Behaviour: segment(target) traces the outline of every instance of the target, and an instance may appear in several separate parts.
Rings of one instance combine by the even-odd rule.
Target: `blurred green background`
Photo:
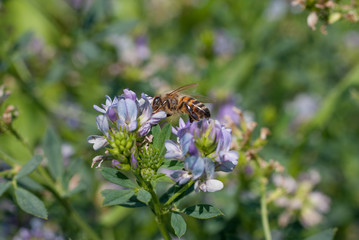
[[[267,127],[273,132],[261,155],[267,160],[276,159],[284,165],[293,177],[309,169],[317,169],[322,177],[318,189],[331,198],[331,210],[320,225],[308,231],[294,223],[285,229],[275,228],[274,232],[286,232],[281,239],[299,239],[309,233],[333,227],[339,227],[335,239],[356,239],[359,234],[359,124],[359,37],[358,24],[339,22],[328,27],[328,34],[324,35],[319,31],[313,31],[305,24],[308,13],[284,0],[252,1],[224,0],[136,0],[0,0],[0,81],[13,93],[6,103],[17,106],[20,114],[14,123],[15,128],[35,151],[41,144],[46,129],[52,125],[59,133],[63,143],[63,152],[67,165],[77,159],[83,173],[84,191],[71,197],[71,201],[84,217],[104,239],[150,239],[159,237],[151,212],[143,209],[103,208],[98,189],[106,188],[105,182],[96,169],[90,169],[91,160],[96,154],[86,140],[89,135],[98,133],[95,122],[96,112],[92,106],[104,103],[105,95],[114,96],[122,93],[122,89],[127,88],[152,95],[189,83],[198,82],[197,93],[211,98],[218,104],[231,100],[261,127]],[[260,239],[261,235],[239,234],[225,226],[226,221],[241,226],[233,218],[234,212],[221,220],[199,221],[189,220],[186,239]],[[79,239],[83,237],[69,221],[55,201],[48,197],[49,225],[54,231],[68,238]],[[30,216],[16,209],[1,210],[0,219],[9,229],[4,237],[12,238],[22,227],[28,227]],[[15,137],[7,134],[0,134],[0,150],[22,163],[32,156]],[[206,200],[218,202],[219,209],[229,204],[220,199],[220,191]],[[2,208],[12,202],[2,198]],[[274,226],[277,215],[270,215]]]

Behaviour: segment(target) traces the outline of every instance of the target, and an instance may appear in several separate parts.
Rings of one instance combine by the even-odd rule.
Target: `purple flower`
[[[233,123],[238,124],[239,124],[240,120],[240,116],[239,115],[234,109],[235,105],[233,100],[230,100],[230,101],[226,103],[220,107],[217,116],[218,114],[218,120],[222,123],[228,123],[228,117]]]
[[[130,132],[134,131],[137,127],[137,115],[138,111],[137,107],[136,102],[130,99],[120,99],[118,105],[117,104],[118,120],[115,122],[117,123],[117,127],[120,129],[123,127],[127,128]]]
[[[92,135],[88,138],[88,142],[92,144],[94,149],[97,150],[107,145],[109,140],[111,140],[111,132],[122,131],[126,129],[130,132],[136,132],[139,137],[142,137],[148,134],[152,126],[159,123],[162,120],[167,117],[165,111],[160,111],[154,114],[148,96],[144,94],[141,95],[141,99],[137,99],[136,93],[128,89],[124,89],[124,94],[111,100],[110,96],[106,96],[106,102],[100,106],[94,105],[94,109],[103,114],[96,117],[97,128],[105,135],[103,136]]]
[[[139,106],[140,114],[139,118],[141,127],[138,130],[139,136],[143,136],[147,135],[150,130],[152,126],[157,124],[162,120],[167,117],[167,115],[164,111],[160,111],[154,114],[153,115],[153,110],[148,98],[144,93],[140,96],[142,97],[141,101],[139,101]]]
[[[185,123],[181,118],[179,122],[179,127],[171,129],[173,132],[177,134],[177,142],[167,140],[165,144],[167,151],[164,157],[168,159],[184,161],[184,170],[179,170],[172,173],[171,177],[176,180],[179,184],[183,184],[187,182],[191,179],[195,182],[195,190],[198,191],[211,192],[221,190],[223,187],[223,183],[218,180],[213,179],[215,171],[231,172],[238,163],[238,152],[231,150],[230,149],[232,137],[231,130],[226,128],[216,120],[203,120],[191,123]]]
[[[190,121],[187,121],[187,123],[184,122],[182,118],[179,118],[179,126],[175,128],[173,126],[172,129],[172,133],[176,135],[180,138],[187,132],[187,128],[188,130],[190,126]]]
[[[177,182],[181,185],[187,183],[191,178],[195,183],[194,187],[196,192],[202,191],[205,192],[213,192],[221,190],[223,188],[223,184],[220,180],[213,179],[215,169],[213,161],[209,157],[204,158],[196,156],[190,156],[185,159],[184,170],[174,171],[170,176]]]
[[[171,140],[166,140],[165,142],[165,146],[167,150],[167,153],[165,154],[165,158],[173,160],[175,159],[178,160],[184,159],[183,158],[188,151],[189,149],[189,147],[193,140],[193,136],[189,133],[187,133],[181,138],[180,139],[180,143],[179,145],[174,142]]]

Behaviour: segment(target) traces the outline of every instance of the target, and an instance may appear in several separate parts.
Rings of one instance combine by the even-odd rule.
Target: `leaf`
[[[38,155],[36,155],[27,162],[16,175],[15,178],[15,179],[19,179],[29,174],[36,169],[37,166],[41,163],[42,159],[42,157]]]
[[[108,189],[101,192],[101,193],[105,199],[104,200],[103,204],[104,206],[108,206],[124,204],[134,195],[135,195],[135,191],[133,190],[122,190]]]
[[[18,183],[23,186],[24,186],[28,189],[35,191],[39,191],[44,189],[44,187],[29,177],[27,176],[25,176],[18,180]]]
[[[180,237],[184,235],[186,231],[186,223],[182,216],[178,213],[173,212],[171,215],[171,225],[175,232],[176,236],[180,238]]]
[[[12,182],[6,181],[4,183],[3,181],[0,185],[0,198],[4,192],[10,187],[11,183]]]
[[[153,129],[152,127],[153,141],[153,147],[159,150],[160,154],[162,155],[164,151],[165,147],[164,142],[165,144],[165,140],[169,139],[171,134],[171,126],[170,124],[166,124],[162,129],[157,124]]]
[[[151,199],[151,194],[147,191],[144,189],[140,189],[137,193],[137,199],[142,202],[146,204],[148,204],[148,203]]]
[[[103,167],[101,170],[102,175],[109,181],[113,183],[124,187],[131,188],[135,188],[137,187],[135,183],[132,181],[126,176],[119,171],[113,168],[109,168]]]
[[[48,165],[50,172],[54,179],[58,179],[62,178],[63,168],[63,161],[61,151],[61,144],[60,140],[53,129],[51,128],[46,132],[45,136],[43,146],[44,144],[44,153],[48,161]]]
[[[129,208],[143,207],[147,205],[139,201],[135,195],[133,196],[129,199],[129,200],[124,203],[118,204],[121,206]]]
[[[19,187],[15,190],[15,192],[16,200],[20,208],[26,212],[38,217],[42,218],[47,219],[47,211],[45,207],[43,202],[36,196],[30,192],[26,190]]]
[[[335,234],[337,230],[336,228],[332,229],[328,229],[311,236],[307,238],[304,239],[306,240],[331,240],[333,239]]]
[[[184,162],[172,160],[167,160],[163,162],[161,166],[163,168],[178,170],[183,169],[184,167]]]
[[[223,214],[220,210],[211,205],[205,204],[199,204],[187,208],[183,210],[184,213],[192,217],[200,219],[206,219],[216,217]]]

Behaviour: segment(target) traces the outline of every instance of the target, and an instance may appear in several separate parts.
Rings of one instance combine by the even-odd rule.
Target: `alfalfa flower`
[[[231,130],[226,128],[216,120],[208,119],[186,124],[181,118],[179,127],[172,130],[177,136],[177,142],[170,140],[166,140],[165,145],[167,151],[165,155],[167,159],[183,161],[184,163],[184,169],[175,171],[170,175],[174,180],[180,184],[184,184],[191,180],[194,181],[194,186],[196,191],[211,192],[217,191],[223,189],[223,183],[218,180],[214,179],[215,171],[223,171],[227,172],[232,171],[235,166],[238,162],[238,152],[230,150],[231,138]]]
[[[140,100],[132,90],[125,89],[122,95],[114,98],[113,101],[110,97],[106,96],[106,102],[99,107],[95,105],[94,108],[102,114],[96,117],[96,125],[103,135],[93,135],[88,138],[88,142],[93,144],[93,148],[96,150],[107,146],[107,152],[113,156],[117,160],[125,164],[129,164],[133,167],[137,166],[136,161],[137,149],[136,142],[148,134],[152,126],[158,123],[163,119],[166,118],[166,112],[161,111],[154,114],[148,96],[142,93]]]

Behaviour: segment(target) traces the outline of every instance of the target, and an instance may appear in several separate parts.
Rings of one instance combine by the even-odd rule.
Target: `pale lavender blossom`
[[[234,100],[232,99],[231,99],[227,101],[227,102],[220,106],[217,116],[218,116],[218,120],[222,123],[226,124],[228,123],[228,119],[234,123],[238,125],[240,121],[240,117],[238,113],[234,110],[235,108]]]
[[[167,150],[167,153],[165,154],[165,158],[169,159],[174,160],[174,159],[179,160],[183,159],[186,153],[188,152],[190,144],[193,142],[193,137],[190,133],[186,133],[181,139],[180,137],[180,143],[178,144],[171,140],[166,140],[165,142],[165,146]]]
[[[142,137],[148,134],[152,126],[157,124],[166,117],[166,113],[164,111],[160,111],[154,114],[148,96],[144,94],[141,95],[141,99],[137,99],[136,94],[132,91],[128,89],[124,89],[124,94],[111,100],[112,99],[106,95],[106,102],[101,107],[94,105],[95,109],[104,115],[97,116],[96,121],[98,129],[102,132],[104,136],[93,135],[88,138],[88,142],[92,144],[94,149],[97,150],[109,144],[107,140],[111,138],[110,133],[111,131],[116,130],[116,131],[126,129],[130,132],[136,132],[139,137]]]
[[[184,161],[184,170],[178,170],[172,173],[171,177],[180,184],[184,184],[190,180],[195,181],[195,191],[211,192],[221,190],[223,187],[223,183],[218,180],[213,179],[215,171],[221,171],[228,172],[232,171],[235,166],[238,162],[238,152],[230,150],[231,140],[231,130],[226,128],[216,120],[203,120],[191,123],[188,121],[186,124],[181,118],[179,122],[179,127],[172,129],[173,133],[177,134],[177,142],[168,139],[165,143],[167,151],[164,158],[175,160]]]

